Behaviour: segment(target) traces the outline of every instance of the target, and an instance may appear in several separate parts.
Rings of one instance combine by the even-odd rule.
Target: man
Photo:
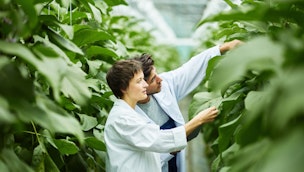
[[[220,46],[215,46],[204,51],[193,57],[187,62],[177,69],[158,75],[154,66],[154,62],[149,54],[142,54],[141,56],[133,58],[142,62],[145,80],[148,84],[147,90],[148,98],[139,102],[138,105],[155,123],[159,125],[161,129],[167,129],[177,127],[186,124],[177,102],[179,101],[191,92],[201,83],[204,78],[208,62],[212,57],[218,56],[242,43],[240,40],[236,40],[224,43]],[[185,161],[185,152],[183,149],[182,151],[169,154],[161,154],[162,164],[162,171],[165,172],[186,172]],[[190,138],[188,137],[189,140],[197,136],[198,132]]]

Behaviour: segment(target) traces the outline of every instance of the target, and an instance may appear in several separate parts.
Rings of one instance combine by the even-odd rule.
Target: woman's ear
[[[123,94],[124,96],[126,93],[126,89],[124,90],[125,89],[121,89],[121,91]]]

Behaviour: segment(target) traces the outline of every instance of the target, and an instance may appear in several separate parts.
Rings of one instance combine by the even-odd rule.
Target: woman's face
[[[138,101],[143,100],[147,98],[147,89],[148,85],[144,79],[144,75],[142,71],[138,71],[140,72],[137,72],[131,80],[130,80],[128,88],[124,91],[123,90],[124,96],[122,97],[127,98],[127,99],[137,103]]]

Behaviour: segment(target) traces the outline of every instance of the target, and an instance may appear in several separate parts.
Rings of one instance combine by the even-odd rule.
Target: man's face
[[[148,96],[149,95],[160,92],[161,90],[161,85],[162,79],[157,75],[155,67],[153,65],[153,69],[151,71],[150,75],[147,80],[146,82],[148,83],[147,92]]]

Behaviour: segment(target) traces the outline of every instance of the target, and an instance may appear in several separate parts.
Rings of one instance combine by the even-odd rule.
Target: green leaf
[[[289,133],[279,140],[269,148],[269,150],[266,156],[262,156],[264,157],[259,160],[259,165],[256,166],[255,171],[266,172],[272,171],[281,172],[291,171],[295,172],[299,172],[303,171],[304,165],[302,159],[303,161],[304,156],[304,152],[302,149],[304,142],[304,130],[303,126],[301,126],[289,131]]]
[[[210,88],[215,90],[219,90],[226,87],[230,84],[235,82],[243,78],[249,70],[264,71],[271,71],[277,73],[279,73],[283,60],[283,52],[284,48],[280,45],[275,43],[266,37],[258,37],[233,50],[229,53],[221,60],[215,68],[213,73],[210,79]]]
[[[98,123],[97,119],[94,117],[82,114],[78,114],[79,118],[80,116],[80,121],[82,125],[82,129],[83,131],[87,131],[95,127]]]
[[[94,76],[98,74],[100,71],[100,69],[103,64],[103,62],[99,60],[87,60],[87,63],[89,67],[89,74]],[[90,80],[93,82],[89,82],[93,84],[89,84],[94,87],[91,87],[96,89],[94,90],[98,90],[100,89],[95,86],[99,86],[95,84],[93,80]]]
[[[0,123],[12,123],[16,121],[16,120],[15,116],[11,113],[9,108],[9,104],[6,100],[6,99],[1,96],[0,97]]]
[[[5,172],[9,172],[9,170],[5,163],[1,160],[0,161],[0,171]]]
[[[236,129],[240,123],[241,114],[240,116],[233,120],[220,126],[219,129],[219,141],[218,139],[219,147],[219,151],[222,152],[226,149],[231,142],[233,142],[233,140],[232,139]]]
[[[214,69],[214,68],[216,65],[224,56],[217,56],[212,58],[208,61],[208,65],[206,71],[206,75],[203,81],[204,83],[209,80],[209,78],[211,75]]]
[[[238,7],[238,5],[237,5],[232,2],[230,1],[232,0],[223,0],[233,9],[234,9]]]
[[[67,24],[60,23],[55,16],[51,15],[39,15],[39,21],[46,25],[47,26],[54,26],[62,29],[66,35],[67,35],[69,39],[73,39],[74,33],[73,26],[71,26]]]
[[[38,20],[36,9],[34,7],[33,0],[29,0],[25,1],[21,0],[16,0],[16,3],[18,3],[18,6],[21,7],[24,13],[22,13],[23,17],[24,15],[27,16],[20,20],[22,20],[23,27],[24,26],[25,26],[29,28],[29,33],[27,34],[30,34],[30,31],[36,27]],[[26,30],[25,28],[22,30]],[[23,36],[24,38],[24,35]]]
[[[85,105],[91,96],[91,93],[86,82],[86,73],[84,72],[78,67],[70,62],[69,64],[62,58],[50,58],[41,52],[43,49],[39,48],[34,48],[34,51],[40,56],[42,60],[37,67],[38,71],[45,76],[50,83],[52,87],[54,92],[54,96],[58,102],[60,99],[60,91],[67,97],[71,97],[77,104],[81,105]]]
[[[38,53],[36,50],[36,46],[40,44],[42,44],[47,49],[51,49],[51,51],[57,54],[58,55],[53,55],[56,57],[60,57],[66,60],[68,64],[73,62],[70,62],[70,58],[67,56],[66,52],[54,43],[50,42],[48,38],[43,38],[37,35],[34,35],[33,38],[34,38],[35,46],[33,47],[33,51],[37,54],[42,58],[44,57],[51,58],[54,56],[50,56],[50,53],[49,55],[44,53],[45,52],[40,51],[38,47]]]
[[[54,139],[55,145],[56,143],[57,148],[60,152],[61,154],[65,155],[69,155],[76,154],[79,150],[79,149],[74,142],[64,139],[56,139],[55,141]]]
[[[40,60],[35,57],[35,56],[27,47],[17,43],[11,43],[5,42],[0,40],[0,51],[10,55],[15,55],[21,58],[32,65],[36,66],[39,65]]]
[[[109,63],[111,64],[117,60],[118,59],[118,55],[114,52],[108,48],[105,48],[97,46],[91,46],[86,50],[86,54],[88,57],[89,58],[99,59]]]
[[[232,145],[223,152],[220,153],[215,159],[212,163],[211,166],[212,171],[219,171],[217,170],[221,169],[222,172],[222,168],[221,167],[224,165],[228,165],[228,161],[232,158],[233,158],[236,152],[239,151],[240,147],[238,144],[235,143]]]
[[[6,83],[4,84],[0,84],[0,95],[1,95],[11,102],[15,102],[19,100],[20,99],[25,100],[31,102],[33,102],[35,98],[34,93],[34,87],[33,83],[30,79],[24,78],[18,68],[12,63],[8,63],[6,66],[2,66],[0,69],[0,74],[1,72],[0,79],[0,83]],[[22,85],[22,87],[19,86]]]
[[[81,47],[82,46],[88,44],[93,43],[97,41],[111,40],[111,41],[115,42],[115,38],[107,32],[94,29],[85,28],[77,31],[76,32],[74,36],[73,42],[75,42],[75,44]]]
[[[272,95],[273,99],[272,101],[274,105],[270,111],[269,118],[269,125],[277,131],[283,131],[287,128],[288,124],[292,126],[293,121],[299,119],[303,118],[304,109],[303,105],[304,99],[304,89],[303,91],[304,85],[303,75],[304,71],[303,68],[299,69],[294,69],[289,71],[285,73],[275,80],[273,84],[269,89],[271,95]]]
[[[91,97],[91,92],[88,87],[85,77],[86,75],[82,70],[75,66],[70,66],[67,70],[62,81],[62,86],[61,90],[65,96],[70,97],[78,104],[80,105],[84,105],[88,104],[88,101]]]
[[[221,96],[207,92],[200,92],[196,94],[195,94],[189,108],[189,117],[190,119],[200,111],[208,108],[212,106],[220,107],[218,106],[220,105],[222,100]]]
[[[58,34],[51,30],[48,32],[48,36],[49,35],[51,40],[60,45],[66,49],[79,54],[81,55],[85,55],[84,54],[80,48],[74,44],[74,43]]]
[[[52,58],[58,58],[60,57],[58,53],[52,48],[46,46],[42,44],[36,44],[34,48],[33,49],[36,54],[41,57],[41,56]]]
[[[45,167],[47,169],[50,171],[55,172],[60,172],[60,171],[55,163],[52,158],[53,157],[51,157],[47,154],[44,161]]]
[[[255,143],[245,147],[243,147],[238,151],[236,152],[235,156],[232,161],[233,165],[231,167],[230,172],[237,172],[244,171],[248,171],[249,167],[250,167],[256,163],[254,162],[256,162],[263,158],[271,146],[272,146],[271,141],[265,138]]]
[[[103,133],[104,129],[105,126],[100,124],[96,126],[94,130],[93,128],[93,136],[99,140],[102,140],[104,143],[104,131]]]
[[[125,5],[126,5],[128,4],[124,1],[126,0],[105,0],[106,3],[110,6]]]
[[[44,161],[46,153],[43,149],[42,147],[43,146],[39,144],[39,145],[35,147],[34,152],[33,150],[32,164],[34,167],[36,172],[37,171],[45,171]]]
[[[80,143],[83,143],[84,135],[81,129],[81,125],[77,120],[62,109],[52,101],[42,95],[37,95],[36,100],[37,105],[33,105],[27,102],[19,102],[12,105],[12,109],[15,110],[20,120],[26,123],[33,122],[48,130],[52,133],[62,133],[75,135],[78,139]]]
[[[250,91],[245,99],[245,107],[248,111],[251,114],[246,116],[246,123],[250,125],[250,123],[256,119],[261,115],[262,115],[261,112],[264,108],[267,108],[267,106],[269,103],[269,97],[271,97],[271,95],[261,91]]]
[[[102,151],[106,151],[106,148],[105,143],[98,139],[94,137],[89,137],[85,139],[85,143],[90,147],[94,149]]]
[[[5,148],[2,151],[1,149],[0,155],[2,163],[3,164],[5,164],[5,167],[0,167],[0,168],[9,169],[8,171],[15,171],[30,172],[34,172],[31,167],[21,160],[15,153],[13,149],[9,149]]]
[[[102,20],[101,16],[102,16],[100,11],[97,9],[99,8],[97,8],[93,5],[90,3],[88,3],[89,6],[94,17],[94,19],[100,23],[102,22]]]
[[[109,56],[113,58],[114,59],[118,58],[118,55],[114,52],[108,48],[106,48],[98,46],[91,46],[86,50],[86,54],[89,58],[90,57],[98,55],[105,56]]]

